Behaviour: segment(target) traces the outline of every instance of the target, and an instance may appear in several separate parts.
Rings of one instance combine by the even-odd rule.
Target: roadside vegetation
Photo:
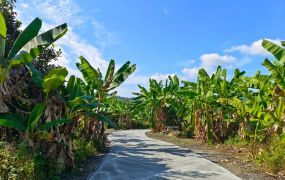
[[[53,44],[68,32],[67,24],[60,25],[45,32],[41,32],[42,20],[36,17],[24,30],[20,31],[21,22],[16,19],[16,14],[13,9],[15,1],[2,0],[0,6],[0,113],[0,179],[59,179],[65,175],[71,173],[82,166],[89,157],[94,156],[104,150],[106,143],[106,138],[104,134],[105,126],[115,126],[107,116],[109,107],[108,100],[116,97],[115,89],[127,79],[136,69],[136,65],[126,62],[116,72],[115,67],[115,61],[111,60],[104,76],[99,69],[95,69],[84,57],[80,57],[76,66],[82,74],[83,79],[68,74],[67,69],[50,63],[61,55],[61,51]]]

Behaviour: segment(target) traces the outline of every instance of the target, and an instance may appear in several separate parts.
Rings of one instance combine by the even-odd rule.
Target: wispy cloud
[[[21,3],[19,6],[22,8],[20,9],[25,9],[29,8],[29,4],[25,3]]]
[[[96,40],[97,44],[101,47],[99,48],[104,48],[119,44],[120,44],[119,38],[118,37],[115,33],[111,32],[106,29],[105,25],[100,22],[96,21],[98,20],[93,20],[92,25],[94,29],[94,33]]]
[[[69,70],[69,73],[77,76],[81,76],[76,67],[75,64],[78,60],[78,57],[82,55],[95,67],[98,67],[104,71],[107,68],[108,62],[103,58],[101,53],[98,48],[93,45],[73,30],[73,27],[77,26],[86,22],[87,20],[93,18],[85,14],[77,4],[71,0],[32,0],[28,2],[23,2],[20,0],[17,2],[22,9],[17,9],[17,12],[24,26],[31,22],[37,16],[43,19],[43,29],[46,30],[63,23],[66,22],[68,23],[69,30],[65,36],[60,39],[56,42],[57,47],[62,49],[62,57],[59,58],[58,62],[52,62],[65,67]],[[104,27],[103,23],[99,23],[101,24],[101,32],[105,32],[101,35],[106,37],[107,31]],[[101,38],[99,33],[97,38]],[[37,3],[37,6],[32,5]],[[26,8],[22,8],[23,6]]]

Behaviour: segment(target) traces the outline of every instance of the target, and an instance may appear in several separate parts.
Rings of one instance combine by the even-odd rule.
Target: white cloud
[[[195,80],[197,76],[199,69],[203,68],[210,74],[212,74],[214,72],[218,65],[220,65],[225,68],[229,69],[233,69],[235,64],[236,67],[237,65],[238,64],[243,65],[239,62],[238,62],[236,57],[229,55],[222,55],[215,53],[211,53],[207,54],[207,53],[200,56],[200,65],[196,67],[190,68],[186,68],[188,67],[183,68],[182,73],[188,78],[192,80]]]
[[[101,54],[98,49],[80,37],[75,33],[71,31],[69,31],[65,36],[58,41],[58,45],[63,48],[68,50],[69,56],[71,55],[71,58],[77,58],[72,60],[72,62],[77,61],[79,56],[82,56],[86,58],[93,67],[99,68],[103,70],[103,71],[107,69],[108,63],[108,61],[104,60]]]
[[[198,72],[200,68],[183,68],[183,70],[182,71],[185,76],[192,80],[194,80],[197,76]]]
[[[233,46],[228,49],[227,49],[224,51],[230,53],[233,52],[239,52],[243,54],[252,55],[260,55],[265,56],[270,54],[262,47],[262,39],[255,41],[249,45],[244,45],[246,44]],[[273,39],[275,40],[269,39],[267,39],[279,45],[281,45],[280,40],[278,39]]]
[[[216,53],[211,53],[209,54],[204,54],[200,56],[201,64],[202,62],[201,67],[206,69],[207,71],[211,71],[219,65],[220,65],[227,68],[232,68],[233,64],[235,64],[237,61],[238,60],[234,57],[230,55],[220,55]]]
[[[173,76],[176,74],[162,74],[156,73],[153,75],[149,77],[152,79],[154,79],[158,81],[165,81],[168,77],[169,76]]]

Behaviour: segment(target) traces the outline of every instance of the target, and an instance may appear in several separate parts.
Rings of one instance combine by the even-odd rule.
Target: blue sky
[[[270,1],[266,0],[198,0],[182,0],[178,1],[168,0],[103,0],[18,0],[16,4],[16,9],[24,27],[35,17],[40,17],[44,22],[44,30],[66,22],[69,26],[69,33],[57,42],[57,46],[63,50],[63,55],[57,63],[68,68],[70,74],[80,75],[76,68],[75,63],[80,55],[86,57],[93,66],[105,69],[110,59],[115,59],[118,66],[129,60],[137,65],[137,70],[118,90],[118,95],[131,97],[131,93],[138,90],[137,84],[147,85],[149,78],[164,79],[169,75],[177,74],[181,79],[195,81],[199,68],[204,68],[211,74],[219,64],[228,69],[230,75],[236,67],[246,71],[248,75],[252,75],[257,70],[267,71],[260,65],[265,57],[270,57],[261,46],[261,39],[266,38],[276,42],[285,39],[285,26],[283,22],[285,18],[285,0]]]

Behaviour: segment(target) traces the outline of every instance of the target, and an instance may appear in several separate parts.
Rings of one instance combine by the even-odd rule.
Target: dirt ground
[[[239,177],[246,180],[253,179],[262,180],[281,179],[285,179],[285,177],[279,177],[275,175],[262,171],[260,168],[247,158],[248,154],[248,149],[244,148],[240,148],[229,145],[221,144],[223,145],[209,145],[205,143],[200,142],[194,139],[184,138],[178,138],[173,135],[171,136],[160,133],[147,132],[146,135],[151,138],[160,140],[172,143],[179,146],[187,148],[207,159],[227,169]]]

